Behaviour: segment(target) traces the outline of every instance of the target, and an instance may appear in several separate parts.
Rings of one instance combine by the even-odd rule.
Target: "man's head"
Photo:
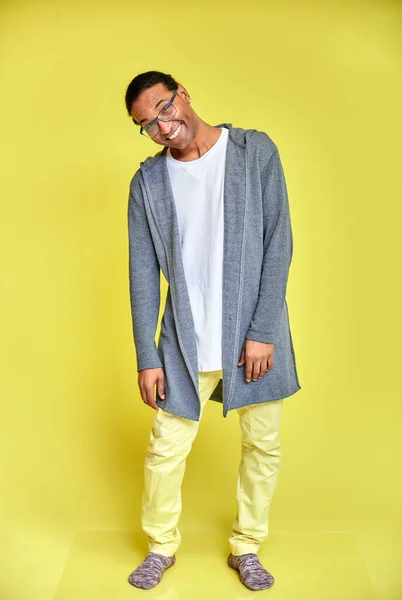
[[[149,71],[138,75],[132,80],[127,89],[125,97],[126,108],[134,123],[147,130],[155,143],[179,149],[184,149],[193,139],[195,135],[198,117],[190,105],[191,100],[186,89],[174,79],[171,75],[156,71]],[[173,139],[168,138],[174,134],[178,134]],[[154,121],[158,115],[158,120]]]

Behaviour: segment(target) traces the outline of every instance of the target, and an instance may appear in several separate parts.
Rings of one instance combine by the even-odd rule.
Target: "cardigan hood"
[[[257,130],[248,130],[240,128],[233,128],[232,123],[222,123],[214,126],[217,128],[224,127],[229,129],[229,138],[237,145],[241,148],[245,148],[247,135],[251,135],[249,134]],[[148,157],[140,163],[140,167],[146,170],[150,168],[161,156],[165,155],[168,147],[166,146],[154,155]]]

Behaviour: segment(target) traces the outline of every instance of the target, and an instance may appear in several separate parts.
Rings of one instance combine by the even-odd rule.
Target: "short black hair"
[[[161,83],[169,90],[175,91],[174,90],[178,89],[178,82],[169,74],[157,71],[147,71],[136,76],[129,84],[125,96],[125,101],[127,112],[131,117],[131,108],[133,103],[143,91],[157,84]]]

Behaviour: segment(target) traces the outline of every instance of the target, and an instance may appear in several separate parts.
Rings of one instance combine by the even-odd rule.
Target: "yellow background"
[[[295,246],[287,295],[301,391],[286,400],[282,429],[283,467],[271,511],[271,536],[291,559],[271,593],[278,598],[333,598],[401,600],[401,485],[401,206],[402,4],[398,2],[159,2],[12,2],[0,4],[1,258],[1,401],[0,600],[102,598],[102,589],[86,588],[85,560],[95,560],[98,548],[114,548],[103,567],[123,556],[130,562],[102,588],[107,599],[136,597],[137,592],[124,579],[147,550],[140,523],[143,460],[153,416],[139,396],[129,303],[127,211],[128,184],[140,161],[162,148],[140,135],[125,112],[125,87],[138,72],[154,69],[171,73],[190,93],[194,110],[209,124],[225,122],[266,131],[278,145],[287,180]],[[222,416],[220,403],[209,404],[188,463],[183,489],[182,534],[208,553],[218,550],[221,562],[235,514],[235,487],[240,451],[237,415]],[[362,587],[348,592],[345,554],[339,553],[327,591],[305,587],[306,570],[287,592],[280,587],[307,552],[303,537],[331,549],[345,535],[361,560]],[[242,586],[233,580],[232,598],[253,597]],[[179,587],[160,598],[181,598]],[[223,566],[216,577],[232,577]],[[344,595],[333,595],[341,580]],[[98,579],[104,571],[93,563]],[[110,592],[117,579],[121,589]]]

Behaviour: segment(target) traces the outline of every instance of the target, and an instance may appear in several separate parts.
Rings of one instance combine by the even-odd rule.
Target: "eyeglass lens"
[[[172,104],[168,104],[162,109],[158,115],[158,119],[165,122],[172,120],[176,113],[176,109]],[[159,126],[157,121],[143,128],[144,133],[149,137],[155,137],[160,130]]]

